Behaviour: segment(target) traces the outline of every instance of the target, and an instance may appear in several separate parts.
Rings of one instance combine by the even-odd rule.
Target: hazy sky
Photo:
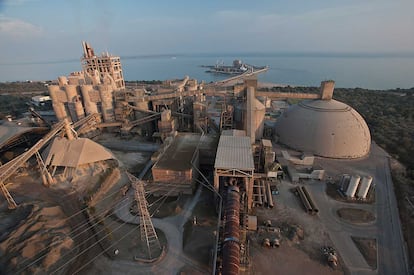
[[[229,1],[207,1],[203,0],[169,1],[72,0],[0,0],[0,63],[33,62],[79,58],[81,54],[80,41],[87,40],[99,51],[108,50],[121,56],[169,53],[256,52],[366,52],[370,53],[385,52],[402,53],[414,51],[414,0],[359,0],[353,1],[337,0],[245,1],[241,0]]]

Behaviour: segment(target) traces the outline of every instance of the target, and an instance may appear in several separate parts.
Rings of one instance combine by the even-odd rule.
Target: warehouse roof
[[[222,169],[231,169],[250,170],[254,170],[254,164],[251,145],[250,141],[250,137],[234,136],[223,136],[223,134],[220,138],[216,156],[215,164],[215,168]]]
[[[8,145],[8,144],[12,144],[21,137],[26,134],[42,134],[47,133],[48,129],[49,128],[43,127],[28,127],[20,126],[15,123],[10,122],[6,122],[1,125],[0,126],[0,148],[1,148]]]
[[[153,169],[162,169],[178,171],[183,171],[187,170],[192,169],[192,165],[191,161],[196,150],[200,139],[200,134],[182,133],[176,136],[171,144],[162,155],[158,161],[154,164]]]
[[[223,130],[221,133],[222,136],[246,136],[246,132],[243,130],[231,129],[227,129],[229,130]]]

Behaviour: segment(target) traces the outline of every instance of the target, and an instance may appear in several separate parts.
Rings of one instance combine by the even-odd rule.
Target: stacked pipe
[[[270,208],[274,208],[274,204],[271,190],[270,183],[263,180],[258,180],[255,189],[256,198],[255,202],[260,206],[264,205]]]
[[[268,206],[269,208],[273,208],[274,206],[272,195],[271,191],[270,184],[269,182],[266,182],[266,188],[267,194]]]
[[[240,246],[239,242],[240,234],[240,223],[239,219],[240,203],[240,192],[238,186],[229,186],[227,196],[225,212],[225,227],[224,231],[223,252],[223,262],[222,275],[234,275],[239,274],[240,260]]]
[[[319,211],[312,197],[305,187],[303,186],[299,186],[295,188],[304,206],[306,211],[310,214],[314,215],[318,213]]]
[[[263,201],[264,205],[268,205],[268,199],[266,194],[267,194],[264,180],[261,180],[260,183],[260,187],[262,191],[263,199]]]
[[[263,204],[262,191],[260,183],[260,181],[256,180],[256,184],[255,189],[256,199],[255,201],[257,205],[262,206]]]

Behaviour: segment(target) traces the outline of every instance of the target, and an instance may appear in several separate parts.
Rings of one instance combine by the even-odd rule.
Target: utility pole
[[[140,233],[141,241],[145,243],[149,257],[149,259],[154,259],[153,255],[154,251],[161,251],[161,246],[159,240],[154,227],[151,220],[151,217],[148,210],[148,205],[147,201],[145,197],[145,192],[143,182],[128,172],[127,174],[129,178],[132,183],[135,190],[135,193],[134,193],[138,208],[140,220]]]

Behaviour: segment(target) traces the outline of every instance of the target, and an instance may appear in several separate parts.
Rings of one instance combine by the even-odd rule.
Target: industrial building
[[[82,63],[83,71],[59,78],[57,85],[49,85],[48,88],[56,116],[59,121],[56,128],[48,129],[52,133],[35,148],[18,161],[18,166],[36,153],[46,185],[52,185],[58,177],[70,181],[82,176],[82,172],[88,171],[96,174],[93,164],[103,162],[109,165],[118,161],[109,150],[89,139],[79,136],[98,135],[102,131],[119,134],[120,138],[139,136],[160,144],[160,148],[148,162],[152,176],[144,183],[128,173],[135,183],[135,193],[140,211],[146,211],[145,191],[155,196],[179,196],[183,194],[191,196],[202,178],[213,193],[216,205],[212,205],[218,212],[217,241],[214,246],[215,260],[213,270],[223,274],[238,274],[243,271],[248,271],[251,265],[248,250],[248,230],[257,230],[257,216],[249,217],[254,207],[273,208],[275,204],[272,189],[285,170],[289,175],[292,183],[297,184],[304,179],[324,180],[325,170],[313,163],[319,158],[340,159],[353,159],[365,157],[370,153],[371,139],[369,129],[363,118],[351,107],[333,99],[334,81],[322,81],[319,93],[307,94],[274,93],[258,91],[256,77],[243,76],[243,83],[236,83],[229,89],[222,89],[218,83],[208,84],[200,83],[186,76],[182,79],[170,80],[153,86],[151,92],[143,87],[127,87],[123,78],[120,58],[112,56],[108,53],[98,57],[90,45],[84,41]],[[373,177],[354,175],[341,178],[341,185],[346,197],[365,200],[372,184]],[[30,135],[46,130],[28,128],[11,130],[0,124],[1,148],[8,149],[16,144],[27,142]],[[272,104],[272,99],[297,98],[304,100],[286,109],[276,121],[266,125],[266,111],[273,105],[278,105],[278,112],[285,104]],[[308,212],[316,215],[319,211],[311,195],[303,185],[296,188]],[[275,140],[282,149],[277,152],[271,139],[274,132]],[[3,192],[10,202],[10,196],[1,181]],[[8,172],[1,180],[7,180],[11,173],[5,168],[1,172]],[[271,132],[270,138],[266,138],[266,128]],[[249,225],[249,219],[256,222],[254,226]],[[202,174],[201,169],[209,175],[209,179]],[[149,213],[145,221],[151,223]]]
[[[179,134],[172,140],[170,145],[163,151],[154,164],[151,170],[152,170],[153,182],[148,186],[149,190],[158,190],[154,193],[168,194],[171,196],[175,196],[179,194],[192,194],[195,189],[195,181],[198,177],[199,159],[199,150],[198,146],[200,139],[200,134]]]
[[[285,111],[276,124],[276,133],[279,142],[299,151],[309,152],[322,157],[349,159],[363,157],[369,153],[371,141],[370,131],[366,123],[360,114],[351,107],[332,98],[334,86],[334,81],[324,81],[321,85],[322,98],[318,99],[301,101],[300,103],[292,106]]]
[[[120,89],[125,88],[125,85],[121,63],[119,56],[111,56],[108,52],[104,53],[100,56],[95,55],[94,50],[88,42],[82,42],[83,50],[83,55],[81,61],[83,71],[89,75],[96,80],[98,78],[102,79],[108,75],[111,77],[115,84],[116,88]]]

